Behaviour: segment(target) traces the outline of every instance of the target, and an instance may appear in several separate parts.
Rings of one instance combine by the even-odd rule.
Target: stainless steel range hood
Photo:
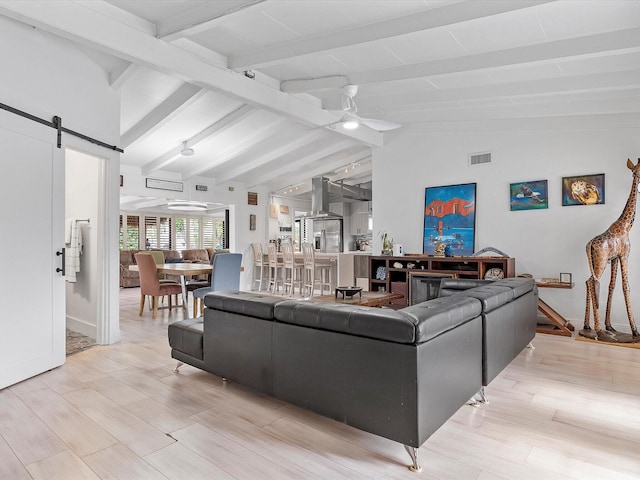
[[[324,177],[312,177],[311,204],[311,214],[306,216],[308,218],[342,218],[341,215],[331,212],[329,208],[329,204],[346,200],[365,201],[370,201],[372,197],[372,191],[355,186],[346,185],[341,182],[332,182],[328,179]]]

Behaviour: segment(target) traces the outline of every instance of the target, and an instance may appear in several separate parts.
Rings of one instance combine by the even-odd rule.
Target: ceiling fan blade
[[[400,124],[383,120],[367,118],[360,118],[361,123],[370,128],[380,131],[384,131],[396,129],[401,127],[402,125]]]

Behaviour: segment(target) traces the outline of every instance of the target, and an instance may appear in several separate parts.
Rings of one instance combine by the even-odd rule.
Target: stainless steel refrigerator
[[[343,220],[340,218],[329,218],[323,219],[313,218],[313,237],[314,247],[316,251],[326,253],[338,253],[343,251]]]

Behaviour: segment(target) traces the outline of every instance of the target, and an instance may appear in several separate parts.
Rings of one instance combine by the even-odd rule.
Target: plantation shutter
[[[158,227],[157,229],[158,221],[157,217],[145,217],[145,249],[159,249]]]
[[[187,244],[190,249],[200,248],[200,233],[199,224],[200,226],[199,218],[188,218],[188,240]]]
[[[202,219],[202,248],[215,248],[217,244],[216,232],[215,227],[215,222],[213,218],[206,217]]]
[[[161,249],[172,249],[171,233],[172,217],[160,217],[160,224],[159,226],[160,230],[159,234],[160,246]]]

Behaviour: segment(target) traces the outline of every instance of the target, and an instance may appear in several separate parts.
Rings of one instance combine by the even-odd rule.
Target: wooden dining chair
[[[156,265],[161,265],[165,263],[165,256],[163,252],[158,250],[153,250],[145,252],[153,256]],[[159,273],[158,276],[160,284],[175,284],[180,285],[180,283],[173,279],[169,279],[166,274]],[[179,295],[175,295],[175,304],[178,305],[178,301]]]
[[[157,265],[152,255],[148,253],[136,253],[135,257],[139,270],[141,299],[140,303],[139,316],[142,316],[147,295],[151,298],[152,310],[152,318],[155,319],[157,315],[159,297],[168,296],[168,306],[170,313],[172,308],[172,302],[171,295],[177,295],[182,293],[181,285],[175,283],[169,284],[161,284],[158,276]]]

